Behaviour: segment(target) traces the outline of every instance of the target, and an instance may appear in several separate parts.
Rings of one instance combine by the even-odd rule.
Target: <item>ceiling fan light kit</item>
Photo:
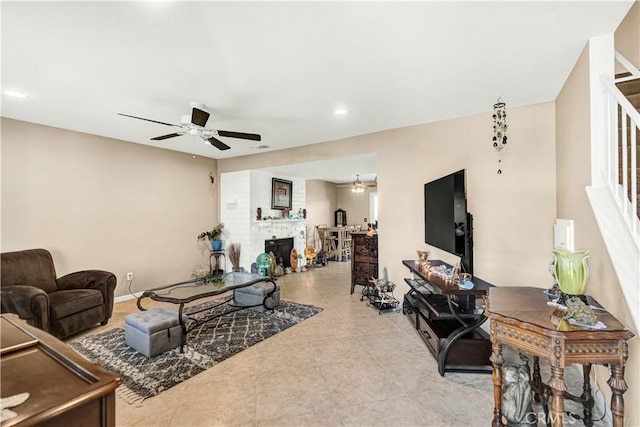
[[[119,113],[117,114],[122,116],[169,126],[182,128],[176,132],[151,138],[151,140],[159,141],[179,136],[186,135],[200,136],[204,140],[220,150],[226,150],[232,148],[215,137],[222,137],[235,138],[256,141],[261,141],[261,136],[258,134],[212,129],[205,127],[211,114],[201,109],[203,105],[191,102],[192,110],[191,116],[187,115],[182,116],[180,125],[173,124],[155,120]]]
[[[357,175],[356,181],[353,182],[353,185],[351,191],[354,193],[359,194],[364,192],[365,190],[365,188],[363,182],[359,180],[359,175]]]

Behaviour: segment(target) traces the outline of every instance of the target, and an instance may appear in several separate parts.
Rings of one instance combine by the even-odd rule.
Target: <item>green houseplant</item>
[[[214,227],[210,230],[202,232],[197,236],[198,240],[202,240],[206,239],[212,242],[212,250],[222,250],[222,242],[221,238],[223,234],[224,224],[220,223]]]

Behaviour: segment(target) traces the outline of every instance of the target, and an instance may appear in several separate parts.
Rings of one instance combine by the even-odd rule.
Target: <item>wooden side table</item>
[[[24,403],[11,409],[19,415],[3,422],[1,427],[20,426],[68,426],[72,425],[114,427],[116,423],[115,410],[116,410],[115,391],[122,381],[120,377],[105,371],[97,364],[87,361],[62,341],[41,330],[31,326],[14,314],[1,314],[0,319],[0,371],[1,393],[3,398],[26,392],[30,395]]]
[[[551,392],[551,403],[552,409],[551,420],[554,426],[563,426],[564,403],[567,387],[563,376],[565,367],[575,363],[585,365],[585,381],[589,381],[588,374],[591,364],[609,364],[611,368],[611,377],[608,382],[612,392],[611,405],[614,426],[623,427],[624,407],[623,393],[628,389],[624,377],[624,366],[628,356],[627,340],[635,335],[604,309],[595,311],[598,319],[606,325],[606,329],[592,329],[569,325],[568,331],[558,331],[551,320],[555,308],[547,304],[549,298],[543,294],[543,289],[530,287],[496,287],[489,290],[485,314],[490,320],[490,337],[492,345],[491,361],[493,366],[494,400],[494,416],[492,424],[495,427],[502,426],[501,402],[502,394],[502,367],[504,360],[502,354],[502,345],[505,344],[514,349],[523,351],[533,355],[536,362],[541,357],[549,361],[551,366],[551,376],[548,386]],[[534,366],[533,380],[534,390],[539,393],[541,383],[539,370]],[[598,306],[597,302],[588,296],[591,305]],[[582,396],[583,401],[592,397]]]

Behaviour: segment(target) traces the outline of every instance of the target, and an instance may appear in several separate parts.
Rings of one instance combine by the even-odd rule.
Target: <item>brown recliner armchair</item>
[[[98,324],[106,325],[113,312],[114,293],[117,280],[114,274],[99,270],[89,270],[72,273],[57,279],[51,253],[44,249],[32,249],[1,254],[0,301],[2,313],[15,313],[30,324],[47,332],[58,338],[62,339]]]

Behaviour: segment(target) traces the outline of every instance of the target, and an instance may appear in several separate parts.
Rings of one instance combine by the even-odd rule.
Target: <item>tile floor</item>
[[[323,307],[323,312],[226,360],[212,368],[136,406],[117,399],[117,426],[416,426],[489,426],[492,418],[493,400],[491,375],[455,373],[440,377],[435,361],[404,315],[392,312],[379,315],[377,310],[360,301],[360,287],[350,296],[350,262],[333,262],[312,272],[290,274],[279,279],[282,299]],[[116,304],[113,317],[108,326],[90,331],[96,333],[110,327],[123,326],[125,315],[137,310],[134,299]]]

